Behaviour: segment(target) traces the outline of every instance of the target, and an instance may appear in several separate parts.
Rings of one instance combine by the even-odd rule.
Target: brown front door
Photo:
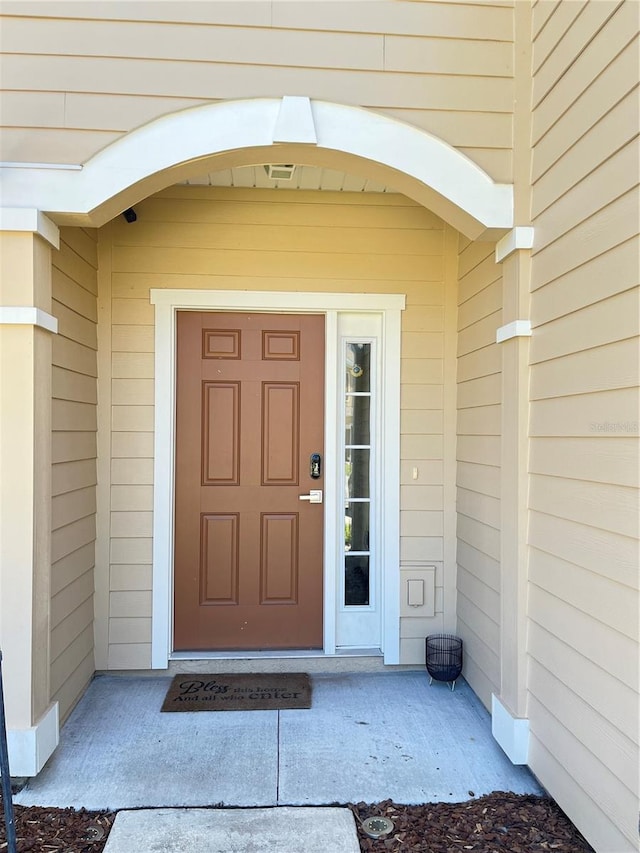
[[[322,643],[323,506],[300,500],[300,495],[323,487],[323,467],[319,479],[311,478],[310,456],[317,453],[324,457],[323,442],[324,401],[324,316],[182,312],[177,314],[177,382],[174,595],[174,649],[181,650],[320,648]]]

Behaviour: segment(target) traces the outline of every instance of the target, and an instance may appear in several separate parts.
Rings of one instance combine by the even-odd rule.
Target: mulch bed
[[[359,804],[349,806],[356,817],[362,853],[405,853],[410,850],[419,853],[456,853],[466,851],[483,853],[594,853],[591,848],[552,799],[506,793],[494,793],[463,803],[441,803],[413,806],[400,805],[387,801],[375,805]],[[115,816],[114,812],[93,812],[82,810],[14,806],[19,853],[102,853]],[[370,839],[361,829],[359,822],[372,815],[388,817],[394,824],[393,833],[384,839]],[[0,853],[7,851],[3,813],[0,809]]]
[[[546,850],[561,853],[593,853],[592,849],[575,827],[553,800],[536,796],[497,792],[462,803],[441,803],[412,806],[397,805],[390,800],[373,806],[362,803],[350,807],[356,816],[362,853],[413,851],[417,853],[455,853],[469,851],[480,853],[541,853]],[[381,816],[390,819],[394,826],[393,832],[384,839],[371,839],[361,830],[360,822],[369,816]]]
[[[18,853],[101,853],[116,815],[111,812],[93,812],[82,810],[36,807],[25,807],[14,805],[14,813]],[[6,853],[7,845],[4,812],[0,809],[0,853]]]

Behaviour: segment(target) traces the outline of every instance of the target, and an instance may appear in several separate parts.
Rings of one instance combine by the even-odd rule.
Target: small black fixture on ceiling
[[[127,223],[134,223],[137,219],[137,215],[132,207],[127,209],[122,213]]]

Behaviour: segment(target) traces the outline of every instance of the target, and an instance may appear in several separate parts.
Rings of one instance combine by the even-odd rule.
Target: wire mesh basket
[[[435,634],[427,637],[425,643],[426,648],[425,652],[426,668],[430,677],[430,684],[435,680],[451,683],[451,689],[455,689],[455,682],[462,672],[463,650],[463,641],[457,636],[446,634]]]

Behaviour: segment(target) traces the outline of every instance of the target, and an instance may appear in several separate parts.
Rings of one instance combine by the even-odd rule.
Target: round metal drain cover
[[[104,830],[98,825],[91,825],[87,827],[85,834],[86,839],[90,841],[98,841],[104,837]]]
[[[394,827],[392,821],[383,817],[374,816],[366,818],[362,823],[363,830],[370,838],[380,838],[392,832]]]

